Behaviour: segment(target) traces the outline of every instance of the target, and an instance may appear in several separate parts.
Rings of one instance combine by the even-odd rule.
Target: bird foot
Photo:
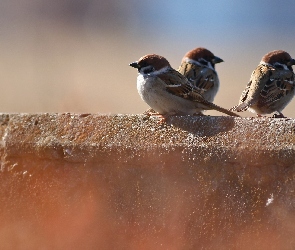
[[[275,114],[271,117],[274,118],[286,118],[281,112],[278,112],[274,113]]]
[[[150,108],[150,109],[147,110],[143,112],[143,115],[146,115],[151,116],[157,114],[154,110]]]

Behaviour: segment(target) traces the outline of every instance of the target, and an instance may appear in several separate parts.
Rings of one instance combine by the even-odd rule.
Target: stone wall
[[[295,119],[212,117],[172,117],[162,124],[157,118],[140,115],[66,114],[1,114],[0,119],[1,148],[0,199],[0,249],[103,249],[295,249],[295,198],[294,194],[295,158]]]

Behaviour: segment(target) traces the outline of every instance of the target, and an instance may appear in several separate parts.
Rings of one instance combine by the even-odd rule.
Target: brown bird
[[[215,69],[215,64],[223,62],[223,60],[215,55],[210,51],[205,48],[199,47],[186,53],[182,60],[180,67],[179,66],[178,71],[186,77],[190,81],[192,85],[198,89],[199,93],[201,93],[206,100],[210,102],[213,102],[216,95],[219,89],[220,84],[219,80],[218,75]]]
[[[206,100],[187,79],[187,78],[171,67],[169,62],[164,57],[154,54],[150,54],[142,57],[137,61],[130,64],[130,66],[138,69],[137,86],[138,92],[142,99],[155,111],[162,115],[192,115],[200,113],[203,110],[215,110],[233,116],[238,116],[238,115],[228,110],[218,106]]]
[[[239,101],[239,104],[231,109],[231,110],[239,112],[247,110],[255,113],[259,116],[276,112],[275,117],[284,117],[282,111],[292,99],[295,92],[294,83],[294,73],[292,67],[295,63],[295,60],[286,52],[282,50],[276,50],[266,54],[252,74],[250,80],[242,94]]]

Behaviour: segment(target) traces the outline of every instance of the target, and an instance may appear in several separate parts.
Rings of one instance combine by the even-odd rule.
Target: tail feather
[[[209,105],[208,106],[212,109],[218,111],[222,113],[224,113],[230,116],[240,117],[239,115],[227,109],[221,107],[215,104],[208,102]]]
[[[247,110],[249,108],[249,104],[244,102],[245,103],[242,103],[231,108],[230,111],[242,112]]]
[[[224,113],[231,116],[240,117],[239,115],[227,109],[221,107],[215,104],[210,102],[205,99],[204,98],[201,94],[196,91],[190,91],[188,97],[192,99],[190,100],[197,102],[201,104],[205,104],[203,106],[204,109],[210,110],[216,110],[222,113]]]

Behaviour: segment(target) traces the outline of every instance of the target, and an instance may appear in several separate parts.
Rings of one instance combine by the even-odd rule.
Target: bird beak
[[[139,67],[137,60],[136,62],[133,62],[128,65],[130,66],[138,69]]]
[[[291,59],[288,63],[288,67],[289,66],[295,65],[295,59]]]
[[[213,60],[211,61],[215,64],[219,63],[224,62],[223,59],[219,58],[220,57],[215,56]]]

